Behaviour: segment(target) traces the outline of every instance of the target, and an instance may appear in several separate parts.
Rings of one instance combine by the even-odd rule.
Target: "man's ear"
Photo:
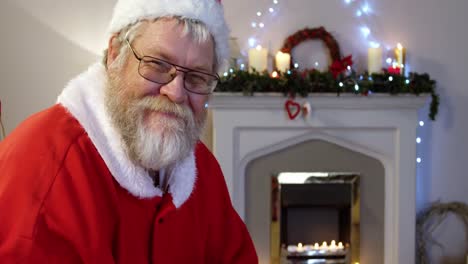
[[[115,60],[119,54],[120,48],[119,44],[118,46],[117,43],[118,42],[117,39],[118,35],[116,34],[114,34],[109,40],[108,44],[107,55],[107,60],[106,62],[108,69],[110,66]]]

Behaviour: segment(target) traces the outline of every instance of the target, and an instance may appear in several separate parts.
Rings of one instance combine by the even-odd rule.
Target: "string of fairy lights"
[[[257,10],[255,13],[254,19],[250,22],[250,26],[254,29],[254,35],[258,35],[260,30],[264,29],[266,25],[267,21],[271,19],[278,14],[279,8],[279,0],[272,0],[268,6],[265,9],[261,10]],[[249,47],[256,47],[258,44],[256,37],[250,37],[248,40]]]
[[[344,7],[351,10],[354,14],[360,25],[359,31],[364,41],[368,43],[369,47],[377,47],[384,46],[387,50],[391,49],[389,45],[382,45],[379,40],[375,37],[371,28],[368,24],[370,20],[369,18],[375,13],[370,3],[366,1],[356,0],[340,0],[344,2]],[[248,22],[250,27],[253,31],[252,36],[248,38],[248,46],[252,48],[260,46],[258,42],[257,38],[261,33],[261,31],[266,29],[268,21],[279,15],[280,7],[279,0],[272,0],[265,8],[256,10],[252,20]],[[425,122],[421,120],[418,125],[420,129],[416,130],[418,134],[416,139],[417,149],[417,154],[416,161],[418,164],[422,163],[423,159],[421,151],[422,147],[420,147],[423,141],[422,137],[419,135],[423,127],[425,126]],[[388,66],[397,67],[396,62],[392,57],[388,57],[384,60]],[[407,63],[403,65],[397,65],[400,67],[405,67],[401,73],[406,75],[409,72]],[[239,65],[242,70],[247,66],[243,63]],[[298,63],[294,63],[295,68],[299,67]],[[355,90],[359,90],[359,86],[356,84]],[[352,70],[348,65],[348,71]],[[405,82],[410,83],[409,78]],[[402,44],[398,43],[400,49]],[[225,76],[229,75],[226,71]],[[234,69],[230,69],[231,73]],[[341,83],[338,85],[345,85]]]

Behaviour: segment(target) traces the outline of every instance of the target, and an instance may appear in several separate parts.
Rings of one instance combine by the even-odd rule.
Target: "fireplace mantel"
[[[373,94],[369,96],[364,96],[345,93],[340,95],[328,93],[316,93],[304,98],[299,96],[294,99],[299,103],[308,102],[318,109],[356,109],[397,110],[398,108],[413,109],[419,109],[427,100],[429,95],[425,94],[418,96],[407,94],[401,95]],[[284,95],[277,93],[255,93],[251,96],[245,96],[239,93],[215,93],[210,103],[210,108],[215,109],[275,109],[284,110],[284,103],[287,99]]]
[[[382,95],[360,96],[348,94],[315,94],[305,98],[298,97],[294,100],[301,105],[308,101],[311,106],[311,113],[305,116],[301,114],[291,121],[283,107],[287,98],[280,94],[257,94],[253,96],[243,96],[239,94],[215,93],[210,102],[210,107],[213,113],[213,152],[218,159],[223,170],[233,203],[240,216],[245,217],[245,169],[249,162],[257,158],[305,141],[316,139],[327,141],[375,158],[381,162],[385,170],[385,231],[385,249],[384,264],[407,263],[415,263],[415,228],[416,206],[415,198],[416,184],[416,128],[418,120],[418,111],[426,102],[429,96],[399,95]]]

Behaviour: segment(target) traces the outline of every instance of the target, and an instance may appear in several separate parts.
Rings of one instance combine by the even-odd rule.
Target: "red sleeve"
[[[89,140],[82,130],[67,126],[57,133],[50,131],[35,132],[29,121],[29,124],[15,132],[0,144],[0,263],[61,263],[98,263],[109,264],[114,263],[112,256],[112,243],[107,243],[106,239],[111,239],[111,230],[113,225],[111,209],[107,205],[112,203],[102,197],[113,197],[101,189],[105,181],[89,181],[90,178],[106,179],[106,177],[95,177],[100,165],[93,156],[98,154],[90,149]]]

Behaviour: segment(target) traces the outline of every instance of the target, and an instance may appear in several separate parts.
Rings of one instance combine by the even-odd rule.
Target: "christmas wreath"
[[[282,52],[291,54],[291,53],[292,49],[300,44],[305,41],[317,39],[322,40],[328,49],[331,60],[332,58],[332,63],[329,69],[333,76],[335,78],[346,70],[349,65],[350,67],[353,63],[351,54],[348,56],[342,59],[339,45],[335,38],[323,27],[319,27],[317,28],[305,28],[287,37],[281,49]],[[291,55],[291,68],[293,68],[293,59]]]
[[[336,61],[341,60],[341,54],[340,49],[338,43],[334,37],[327,31],[326,31],[324,27],[319,27],[317,28],[305,28],[300,30],[286,38],[286,39],[281,49],[282,52],[291,54],[292,49],[303,42],[308,40],[319,39],[323,41],[327,47],[329,51],[332,61]],[[294,61],[291,59],[291,63]]]

